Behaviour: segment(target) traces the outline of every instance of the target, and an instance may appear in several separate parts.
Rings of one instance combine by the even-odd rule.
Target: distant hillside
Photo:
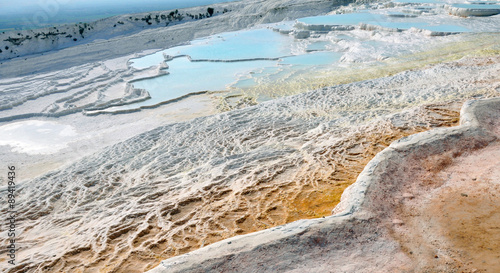
[[[117,16],[88,23],[66,25],[54,28],[48,28],[18,32],[0,33],[0,77],[6,78],[15,77],[69,68],[75,66],[138,53],[146,50],[166,48],[185,43],[197,38],[204,37],[218,33],[239,30],[260,24],[292,20],[304,17],[325,14],[343,5],[373,2],[373,0],[246,0],[234,2],[222,3],[206,6],[174,10]],[[211,16],[208,8],[214,8]]]
[[[82,22],[90,22],[119,15],[171,10],[188,8],[199,6],[213,5],[217,3],[232,2],[235,0],[150,0],[146,1],[136,0],[130,0],[122,1],[117,5],[117,1],[109,0],[89,0],[87,1],[23,1],[22,6],[10,4],[6,5],[1,5],[0,14],[0,33],[6,31],[36,29],[77,23]]]
[[[111,17],[88,23],[71,24],[54,27],[49,27],[32,30],[13,31],[0,33],[0,60],[3,60],[70,47],[75,45],[88,43],[98,39],[108,39],[119,36],[137,33],[145,29],[160,28],[190,21],[194,21],[212,17],[231,11],[230,9],[217,5],[205,6],[175,10],[130,14]]]

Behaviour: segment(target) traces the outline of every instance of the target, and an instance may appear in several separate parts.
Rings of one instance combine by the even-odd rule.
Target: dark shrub
[[[207,7],[207,12],[211,17],[213,15],[214,11],[214,9],[210,7],[208,9]]]

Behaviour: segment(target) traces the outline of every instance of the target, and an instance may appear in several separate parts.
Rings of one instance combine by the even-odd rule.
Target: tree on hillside
[[[214,11],[214,9],[210,7],[207,8],[207,12],[211,17],[213,15]]]

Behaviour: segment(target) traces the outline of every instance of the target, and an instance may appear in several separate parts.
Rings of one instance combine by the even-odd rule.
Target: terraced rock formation
[[[460,127],[437,129],[407,137],[393,143],[378,155],[367,165],[354,184],[343,194],[341,203],[334,210],[335,215],[326,218],[300,221],[260,232],[228,239],[196,251],[164,261],[148,273],[227,271],[250,272],[417,272],[497,272],[500,268],[499,242],[500,236],[500,184],[500,159],[498,155],[500,151],[500,99],[469,101],[462,110]]]
[[[20,235],[19,264],[8,272],[73,271],[96,270],[118,272],[139,272],[153,268],[166,258],[185,253],[230,237],[280,225],[299,219],[327,216],[336,203],[343,189],[352,183],[367,161],[394,140],[410,134],[439,126],[456,125],[460,103],[469,98],[497,96],[499,91],[499,57],[464,59],[454,63],[436,65],[422,70],[408,71],[389,77],[336,86],[263,103],[256,106],[160,127],[115,145],[64,168],[24,183],[18,190],[19,216],[23,229]],[[373,237],[364,221],[355,219],[353,226],[367,229],[355,236]],[[311,241],[311,246],[328,244],[328,249],[339,244],[319,238]],[[309,247],[303,247],[297,253],[308,253]],[[366,224],[380,221],[368,217]],[[307,222],[299,221],[290,225],[299,226]],[[338,232],[347,230],[344,226],[339,226]]]

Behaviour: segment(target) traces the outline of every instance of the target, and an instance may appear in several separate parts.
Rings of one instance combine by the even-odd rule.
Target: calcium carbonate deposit
[[[426,185],[430,177],[453,177],[462,164],[473,164],[479,157],[471,152],[486,147],[484,161],[495,156],[498,126],[495,104],[460,110],[467,101],[500,96],[499,15],[494,15],[494,4],[432,1],[359,2],[253,0],[213,5],[220,12],[212,17],[194,19],[188,16],[200,7],[177,11],[185,17],[168,26],[156,23],[143,29],[133,18],[147,15],[124,15],[91,23],[89,40],[69,47],[67,41],[36,48],[45,55],[29,55],[37,41],[30,40],[13,48],[20,58],[3,58],[0,67],[0,154],[5,164],[16,167],[16,265],[9,264],[8,248],[0,248],[0,267],[4,272],[229,272],[373,272],[383,268],[389,271],[456,272],[462,269],[496,273],[495,251],[484,250],[488,258],[483,268],[478,254],[480,242],[498,239],[498,213],[481,214],[489,226],[481,232],[487,235],[469,243],[453,237],[460,225],[474,226],[456,219],[447,230],[447,219],[437,217],[436,210],[455,215],[452,203],[430,204],[425,200],[487,197],[486,190],[496,195],[499,187],[475,191],[468,182],[450,188]],[[416,150],[390,143],[402,138],[439,127],[458,126],[461,119],[463,124],[477,120],[471,138],[477,146],[457,145],[452,152],[430,145],[428,161],[407,157]],[[393,177],[386,189],[383,175],[367,182],[377,163],[407,180],[413,174],[423,181],[419,187]],[[487,183],[496,176],[495,162],[491,161],[482,172]],[[11,242],[7,224],[0,227],[0,241],[4,246]],[[384,161],[388,146],[402,152],[401,158]],[[2,174],[0,188],[2,196],[9,194],[9,179]],[[408,138],[416,146],[427,143],[424,137]],[[423,234],[434,230],[439,247]],[[122,33],[111,24],[116,20],[124,20]],[[429,199],[417,195],[438,189]],[[438,232],[430,223],[436,219],[442,223]],[[479,244],[473,251],[462,249],[463,245]],[[7,215],[10,209],[3,203],[0,215]],[[338,207],[343,192],[356,178]],[[424,205],[431,210],[411,213]],[[401,162],[401,169],[387,167]],[[446,152],[450,162],[438,156]],[[116,29],[106,38],[107,28]],[[423,169],[409,168],[413,162]],[[475,233],[467,229],[463,236]],[[443,133],[445,140],[454,136]],[[471,206],[476,216],[479,208]],[[456,205],[471,205],[464,201]]]

